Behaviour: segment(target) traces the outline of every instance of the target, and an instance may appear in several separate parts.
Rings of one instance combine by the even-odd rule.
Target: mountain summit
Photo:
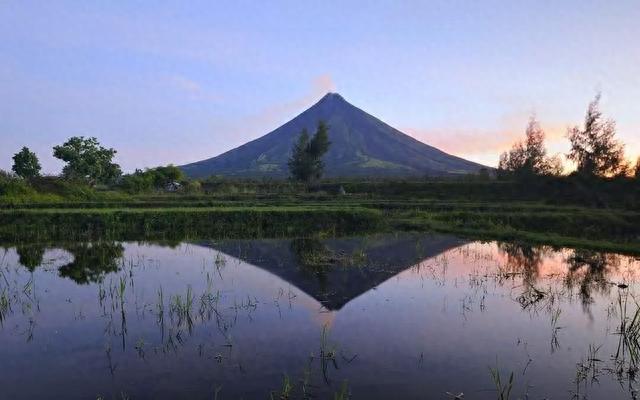
[[[409,176],[441,176],[474,173],[484,166],[446,153],[419,141],[401,132],[346,101],[342,96],[336,93],[328,93],[307,110],[275,130],[261,137],[213,158],[181,166],[183,170],[188,176],[196,178],[218,175],[241,177],[267,177],[282,178],[288,176],[287,162],[293,144],[304,127],[313,134],[319,120],[325,121],[329,127],[330,148],[325,157],[325,177],[378,176],[396,177]]]

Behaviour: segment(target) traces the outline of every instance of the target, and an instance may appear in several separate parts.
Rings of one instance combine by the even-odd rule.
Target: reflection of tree
[[[291,241],[290,247],[296,259],[300,265],[318,272],[322,271],[322,269],[331,265],[337,262],[334,252],[332,251],[324,244],[320,240],[312,238],[298,238]]]
[[[38,266],[42,265],[43,261],[43,257],[45,252],[45,246],[38,244],[31,244],[29,245],[23,245],[17,246],[16,251],[19,257],[18,262],[30,271],[33,272]]]
[[[317,279],[322,291],[326,290],[327,283],[326,268],[330,266],[335,261],[333,257],[333,252],[324,244],[320,240],[312,238],[299,238],[291,240],[290,248],[298,264],[302,267],[304,271],[313,274]]]
[[[546,296],[545,292],[536,287],[536,282],[539,278],[540,270],[547,248],[540,246],[534,246],[527,244],[511,242],[498,243],[498,248],[507,256],[506,273],[512,276],[521,275],[524,288],[522,294],[518,297],[518,301],[524,309],[531,307],[537,307]]]
[[[542,263],[543,257],[547,250],[541,246],[535,246],[518,243],[512,243],[505,242],[501,243],[498,243],[498,248],[507,255],[507,267],[510,273],[522,273],[524,277],[525,282],[534,283],[537,279],[539,275],[539,268]]]
[[[120,243],[110,242],[97,242],[93,243],[84,243],[65,246],[65,250],[69,251],[75,259],[70,263],[60,267],[59,272],[60,276],[69,278],[80,284],[84,284],[94,282],[100,282],[105,274],[111,272],[115,272],[119,270],[119,259],[123,256],[124,248]]]
[[[573,250],[572,254],[566,259],[569,266],[569,270],[565,278],[565,285],[570,289],[578,286],[581,299],[585,306],[592,302],[593,290],[607,294],[611,286],[607,279],[607,275],[611,272],[612,268],[617,269],[620,264],[620,258],[614,254],[609,254],[587,250]]]
[[[137,242],[137,243],[157,246],[174,250],[184,243],[185,242],[181,239],[172,239],[168,238],[170,239],[154,240],[149,240],[141,241]]]
[[[594,290],[607,294],[611,286],[607,278],[612,269],[617,269],[620,264],[620,258],[614,254],[609,254],[586,250],[573,250],[566,260],[568,270],[564,278],[564,286],[570,290],[578,288],[581,301],[585,307],[592,303]],[[549,248],[542,246],[534,246],[515,243],[499,243],[498,247],[507,257],[506,273],[511,274],[522,274],[524,287],[524,293],[518,298],[525,308],[545,298],[545,292],[535,287],[536,282],[539,278],[540,268],[543,263],[543,259]]]

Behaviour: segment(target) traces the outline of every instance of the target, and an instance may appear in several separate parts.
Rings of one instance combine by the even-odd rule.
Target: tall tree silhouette
[[[288,161],[288,165],[291,178],[296,181],[309,183],[320,179],[324,172],[324,163],[323,158],[330,146],[330,142],[328,138],[328,127],[323,121],[319,121],[314,136],[310,139],[307,130],[303,129],[292,149],[292,154]]]
[[[515,144],[510,151],[501,154],[499,164],[498,171],[500,175],[514,175],[518,177],[525,177],[539,175],[559,175],[562,171],[562,164],[560,159],[556,156],[552,157],[548,157],[546,148],[544,143],[545,139],[545,133],[534,116],[532,116],[529,121],[526,129],[524,141]]]
[[[574,126],[568,130],[568,137],[571,143],[571,150],[566,156],[577,164],[577,174],[589,177],[606,177],[625,173],[628,167],[624,161],[624,145],[615,139],[616,131],[616,123],[611,119],[604,120],[600,107],[601,94],[598,94],[588,107],[583,127]]]

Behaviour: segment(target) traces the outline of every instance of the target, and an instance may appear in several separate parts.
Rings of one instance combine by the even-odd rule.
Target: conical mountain
[[[330,149],[325,156],[325,177],[338,177],[363,176],[371,177],[382,176],[440,176],[465,174],[478,172],[483,166],[449,154],[419,141],[405,134],[349,103],[337,93],[328,93],[321,100],[293,119],[271,132],[257,139],[212,158],[185,165],[181,167],[189,177],[199,178],[214,175],[245,177],[267,177],[282,178],[288,175],[287,161],[293,144],[304,127],[313,134],[319,120],[325,121],[329,126]]]

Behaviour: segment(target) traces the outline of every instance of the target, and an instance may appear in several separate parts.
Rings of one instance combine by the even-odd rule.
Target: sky
[[[567,151],[566,128],[582,122],[588,103],[601,91],[603,113],[617,122],[619,139],[626,144],[628,158],[635,159],[640,153],[640,1],[373,1],[90,1],[54,1],[0,0],[0,169],[11,169],[13,155],[24,145],[36,152],[46,173],[58,173],[63,165],[52,157],[52,147],[72,136],[96,136],[103,145],[117,149],[116,161],[127,171],[172,163],[178,165],[212,157],[268,133],[316,102],[328,91],[338,92],[348,101],[413,137],[453,154],[495,167],[499,154],[522,137],[530,115],[534,113],[546,131],[550,153]]]

